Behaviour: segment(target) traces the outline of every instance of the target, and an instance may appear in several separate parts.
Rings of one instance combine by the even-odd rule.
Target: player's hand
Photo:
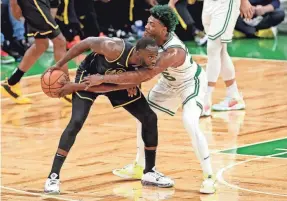
[[[129,98],[130,97],[136,96],[137,94],[137,87],[133,87],[128,89],[127,90]]]
[[[55,65],[47,69],[46,70],[42,75],[41,77],[42,79],[42,76],[46,73],[50,71],[51,72],[55,70],[60,70],[64,72],[61,66],[58,66],[56,63]],[[69,75],[66,73],[65,72],[65,77],[67,81],[70,81]]]
[[[58,89],[56,93],[58,94],[59,98],[71,94],[75,92],[75,88],[74,87],[75,83],[62,80],[60,83],[65,85],[62,88]]]
[[[103,75],[97,74],[93,75],[86,76],[83,80],[83,82],[87,87],[86,89],[90,87],[102,84],[104,80],[103,79]]]
[[[62,67],[56,64],[52,66],[45,71],[51,71],[51,72],[55,70],[62,70]]]
[[[243,18],[247,19],[251,19],[253,17],[254,13],[254,9],[253,7],[248,0],[243,0],[242,2],[241,0],[240,11],[240,16]]]

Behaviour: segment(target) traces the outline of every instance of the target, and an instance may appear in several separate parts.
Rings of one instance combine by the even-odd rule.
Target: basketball
[[[42,91],[48,96],[54,98],[58,98],[59,96],[57,92],[57,90],[64,86],[60,82],[67,79],[67,76],[63,71],[59,70],[54,70],[52,71],[48,71],[44,73],[41,79],[41,83]]]

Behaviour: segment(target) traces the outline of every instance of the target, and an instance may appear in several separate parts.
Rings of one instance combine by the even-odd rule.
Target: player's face
[[[158,47],[156,46],[150,47],[152,46],[149,46],[145,49],[139,50],[138,52],[140,64],[139,65],[146,68],[151,68],[155,66],[157,58],[158,58]]]
[[[167,28],[158,20],[152,16],[150,16],[146,25],[145,28],[144,36],[155,38],[158,38],[165,37],[167,33]]]

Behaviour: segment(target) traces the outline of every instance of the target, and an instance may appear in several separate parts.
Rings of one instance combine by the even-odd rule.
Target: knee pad
[[[148,113],[144,114],[143,121],[141,122],[142,124],[142,137],[146,147],[153,147],[158,145],[158,137],[157,120],[157,115],[151,109]]]

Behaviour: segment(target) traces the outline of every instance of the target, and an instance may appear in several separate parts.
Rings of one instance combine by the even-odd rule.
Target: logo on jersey
[[[122,68],[118,68],[114,69],[110,68],[112,69],[108,69],[105,73],[105,75],[109,75],[120,74],[124,72],[126,72],[126,70]]]

